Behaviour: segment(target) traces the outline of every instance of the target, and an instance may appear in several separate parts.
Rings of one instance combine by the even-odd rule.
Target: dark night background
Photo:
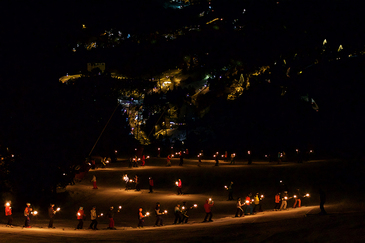
[[[0,153],[5,159],[1,165],[0,191],[12,191],[25,197],[29,196],[48,195],[56,186],[67,184],[62,175],[75,165],[83,162],[116,105],[118,90],[136,85],[140,89],[147,88],[145,76],[156,75],[170,68],[181,67],[184,55],[196,55],[204,66],[193,71],[199,74],[213,72],[219,74],[219,68],[226,66],[241,73],[249,72],[261,66],[271,65],[270,73],[250,79],[251,87],[235,100],[227,100],[222,91],[232,83],[227,78],[210,80],[210,92],[205,97],[201,97],[195,111],[194,120],[186,118],[188,133],[185,147],[194,152],[204,149],[237,151],[249,149],[256,152],[257,157],[266,151],[293,150],[298,147],[303,150],[314,149],[318,157],[343,157],[355,160],[361,159],[363,145],[365,60],[363,55],[364,49],[364,15],[359,1],[282,1],[278,4],[274,1],[213,1],[216,11],[202,18],[197,15],[208,6],[205,0],[181,10],[165,9],[162,1],[155,0],[95,1],[33,1],[25,4],[19,0],[6,4],[2,3],[1,55],[2,67],[0,75]],[[111,121],[94,153],[106,155],[116,147],[128,156],[139,143],[129,133],[125,120],[121,112],[117,112]],[[96,62],[100,60],[132,77],[136,80],[122,84],[105,76],[93,76],[79,82],[72,87],[60,84],[57,80],[69,70],[85,70],[87,62]],[[141,42],[130,42],[112,49],[72,52],[70,47],[77,42],[89,39],[110,28],[119,29],[137,36]],[[188,101],[183,98],[189,90],[176,90],[167,94],[167,101],[161,102],[157,97],[146,97],[146,107],[165,107],[167,102],[178,105]],[[183,27],[202,25],[202,32],[188,33],[171,42],[165,41],[155,33],[168,33]],[[315,100],[319,107],[318,112],[300,98],[306,95]],[[243,31],[233,31],[230,22],[239,17]],[[156,141],[144,148],[151,151],[157,146],[170,146],[165,141]],[[215,17],[225,18],[214,28],[204,24]],[[210,112],[202,116],[195,115],[208,107]],[[321,51],[324,38],[328,41],[325,52]],[[285,75],[288,67],[292,68],[290,78]],[[82,23],[89,27],[86,32],[81,30]],[[339,45],[345,48],[340,52],[336,52]],[[147,128],[153,127],[155,121],[151,121]],[[282,97],[283,86],[287,92]],[[248,12],[242,15],[243,8]]]

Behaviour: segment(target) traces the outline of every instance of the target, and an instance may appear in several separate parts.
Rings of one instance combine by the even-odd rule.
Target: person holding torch
[[[184,194],[182,192],[182,183],[181,179],[177,179],[179,180],[175,183],[177,187],[177,194],[179,195],[182,194],[180,195]]]
[[[25,204],[27,205],[24,211],[25,223],[24,227],[27,228],[31,228],[30,223],[30,215],[32,211],[32,208],[30,206],[32,205],[29,203]]]
[[[56,210],[54,210],[54,204],[51,203],[49,207],[48,208],[48,214],[50,219],[49,223],[48,228],[56,228],[54,227],[53,226],[53,219],[58,209],[59,212],[59,208]]]
[[[280,210],[286,210],[287,206],[287,200],[289,199],[287,191],[284,191],[283,197],[282,197]]]
[[[240,214],[239,218],[240,216],[241,218],[244,212],[242,208],[243,205],[244,207],[244,204],[242,204],[241,199],[242,198],[238,198],[237,201],[237,208],[236,212],[235,217],[238,217],[238,214]]]
[[[206,213],[206,215],[203,222],[207,222],[207,219],[209,215],[209,222],[212,222],[212,213],[211,208],[213,207],[214,203],[210,197],[209,199],[207,199],[204,205],[204,209]]]
[[[160,204],[158,201],[156,204],[155,213],[156,217],[156,221],[154,226],[163,226],[163,220],[162,215],[166,214],[164,213],[166,212],[161,212]]]
[[[89,227],[89,229],[98,230],[97,225],[98,224],[97,219],[98,215],[97,217],[96,206],[94,206],[93,205],[92,210],[90,210],[91,223]]]
[[[249,210],[251,215],[255,214],[253,212],[253,208],[251,204],[252,203],[251,198],[252,194],[250,192],[246,198],[246,201],[245,202],[247,206],[246,207],[245,211],[245,215],[248,215],[248,212]]]
[[[9,227],[13,227],[12,222],[13,222],[12,211],[11,205],[11,201],[10,201],[6,203],[5,206],[5,214],[8,220],[7,225],[5,226]]]
[[[227,186],[229,187],[225,186],[225,189],[228,190],[228,201],[233,200],[233,182],[231,181],[229,186]]]
[[[256,212],[256,207],[258,207],[258,211],[261,212],[262,212],[262,208],[260,202],[263,198],[264,197],[263,195],[259,196],[259,192],[258,194],[257,192],[254,198],[254,207],[253,212]]]
[[[298,204],[298,207],[301,207],[301,200],[302,196],[301,193],[299,189],[296,189],[297,193],[296,191],[296,195],[294,195],[295,202],[294,203],[293,208],[295,208]]]
[[[187,211],[197,207],[197,204],[195,204],[189,208],[186,203],[187,202],[183,202],[183,204],[181,208],[181,213],[182,217],[181,222],[183,223],[187,223],[188,221],[189,216],[188,215],[187,213],[189,212]]]
[[[113,212],[114,207],[112,206],[111,205],[109,212],[108,210],[107,216],[109,219],[109,225],[107,229],[117,230],[116,229],[114,226],[114,210]]]
[[[79,222],[76,228],[77,229],[82,229],[83,227],[83,223],[85,215],[84,212],[83,207],[80,207],[76,215]]]
[[[144,223],[144,218],[149,216],[149,212],[147,212],[144,216],[142,212],[143,211],[142,207],[139,208],[138,219],[139,219],[138,228],[142,227],[143,229]]]

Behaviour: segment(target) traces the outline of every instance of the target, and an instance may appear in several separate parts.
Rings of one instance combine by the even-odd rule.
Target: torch
[[[101,213],[100,215],[102,218],[103,214],[103,213]]]
[[[226,189],[228,189],[226,185],[223,187]]]
[[[39,213],[37,211],[35,211],[31,213],[35,216]]]
[[[169,212],[166,210],[164,210],[164,214],[167,214]]]
[[[176,186],[178,186],[178,181],[175,182]]]
[[[264,195],[261,195],[261,198],[264,198]]]
[[[304,196],[306,197],[310,197],[310,194],[308,193]]]
[[[151,157],[149,156],[145,157],[148,159]]]
[[[9,208],[10,204],[9,202],[8,202],[6,202],[6,206],[8,206]]]
[[[288,199],[286,195],[284,198],[286,201]]]
[[[194,204],[194,206],[196,209],[198,205],[196,204]]]
[[[183,205],[182,210],[185,210],[185,207]]]
[[[60,210],[59,206],[56,210],[58,213]]]
[[[295,196],[294,194],[294,198],[297,198],[296,194]]]
[[[148,213],[147,211],[145,217],[150,215],[149,211]]]

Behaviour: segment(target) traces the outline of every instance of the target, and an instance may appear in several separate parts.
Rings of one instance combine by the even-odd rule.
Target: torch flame
[[[209,198],[209,202],[210,201],[213,199]]]
[[[79,216],[82,214],[78,213],[76,214]]]
[[[263,196],[265,195],[261,195],[261,198],[265,197]]]
[[[121,207],[123,206],[119,206],[119,209],[123,208]]]
[[[287,198],[288,197],[284,197],[285,201]]]
[[[34,211],[33,215],[37,215],[39,213],[36,211]]]
[[[309,197],[311,195],[307,193],[306,196]]]
[[[6,206],[10,206],[10,203],[8,202],[7,201]]]
[[[194,204],[194,207],[197,207],[197,204]]]
[[[294,195],[294,199],[295,198],[298,196]]]
[[[57,208],[56,211],[60,211],[60,208]]]
[[[167,213],[169,211],[165,210],[164,209],[164,213]]]
[[[246,200],[246,204],[249,204],[251,202],[248,200]]]
[[[103,213],[101,213],[100,216],[103,216]]]
[[[146,214],[148,217],[150,213],[148,212]]]

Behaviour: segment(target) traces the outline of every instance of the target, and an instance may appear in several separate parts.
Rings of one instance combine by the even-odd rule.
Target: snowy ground
[[[63,202],[53,202],[62,209],[53,222],[56,229],[48,229],[47,209],[37,209],[40,215],[31,219],[32,229],[22,229],[23,217],[19,213],[14,215],[14,224],[19,225],[13,228],[7,228],[3,223],[0,227],[1,242],[141,242],[310,242],[362,242],[365,238],[364,218],[365,212],[362,193],[364,184],[362,179],[363,165],[352,165],[339,161],[312,161],[304,164],[284,163],[279,165],[275,163],[259,162],[249,165],[241,161],[234,165],[222,162],[216,168],[213,161],[205,161],[202,166],[198,168],[196,160],[184,160],[184,166],[178,166],[178,159],[172,159],[172,167],[164,166],[166,160],[157,158],[148,161],[146,167],[128,168],[126,163],[116,163],[107,168],[91,171],[83,181],[68,187]],[[234,198],[243,197],[250,192],[264,194],[263,206],[264,212],[240,218],[234,218],[236,200],[227,202],[228,194],[223,185],[228,185],[230,181],[234,182]],[[310,193],[312,197],[303,199],[301,208],[291,208],[293,201],[288,202],[289,209],[285,211],[272,211],[274,204],[274,196],[278,189],[280,179],[288,186],[289,194],[299,187],[303,193]],[[106,213],[110,206],[123,206],[122,211],[115,215],[116,231],[105,230],[109,221],[105,218],[99,218],[99,231],[86,230],[90,224],[89,211],[94,204],[97,208],[98,213]],[[172,225],[174,218],[173,213],[174,205],[185,201],[190,205],[197,203],[199,208],[190,211],[189,223],[184,225]],[[130,190],[126,191],[122,178],[124,172],[133,177],[136,173],[141,179],[141,191]],[[155,219],[153,212],[156,202],[160,202],[162,208],[170,211],[164,218],[165,227],[153,227]],[[210,196],[215,202],[213,209],[213,223],[202,223],[204,216],[203,204]],[[85,230],[73,230],[77,224],[76,213],[79,206],[83,206],[87,215],[84,225]],[[327,193],[326,209],[329,214],[325,216],[319,216],[319,186]],[[146,211],[151,212],[151,217],[147,218],[143,229],[137,229],[137,213],[140,206]],[[184,195],[176,195],[175,180],[182,179]],[[148,193],[148,176],[153,176],[155,183],[154,193]],[[93,190],[90,180],[94,173],[97,177],[98,190]],[[4,217],[2,223],[6,222]]]

